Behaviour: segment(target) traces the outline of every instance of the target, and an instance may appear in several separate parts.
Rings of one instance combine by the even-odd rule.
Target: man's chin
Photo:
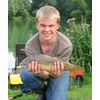
[[[44,37],[45,40],[50,40],[52,38],[48,37]]]
[[[45,41],[46,40],[50,40],[52,38],[49,34],[49,36],[44,36]]]

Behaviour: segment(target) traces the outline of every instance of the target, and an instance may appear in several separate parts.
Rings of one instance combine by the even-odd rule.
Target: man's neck
[[[39,37],[41,48],[44,53],[49,52],[53,47],[56,40],[56,35],[55,37],[49,40],[44,40],[43,38]]]
[[[40,44],[45,46],[46,45],[53,45],[55,43],[56,39],[56,34],[54,37],[49,40],[46,40],[40,36],[39,37]]]

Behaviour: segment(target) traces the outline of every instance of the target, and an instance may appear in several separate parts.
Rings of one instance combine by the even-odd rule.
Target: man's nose
[[[47,25],[45,28],[45,31],[49,31],[50,29]]]

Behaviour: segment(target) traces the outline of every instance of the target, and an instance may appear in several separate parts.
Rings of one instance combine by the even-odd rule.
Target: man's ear
[[[60,27],[60,24],[58,22],[57,29],[57,31]]]
[[[38,30],[38,22],[36,22],[35,25]]]

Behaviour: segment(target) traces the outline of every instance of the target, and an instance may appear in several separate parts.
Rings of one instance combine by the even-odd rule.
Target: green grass
[[[76,87],[76,86],[71,89],[69,89],[68,94],[68,100],[92,100],[92,96],[91,89],[92,88],[91,84],[87,84],[89,85],[84,85],[81,87]]]
[[[92,82],[91,75],[85,75],[84,78],[83,85],[79,86],[80,85],[75,85],[73,79],[70,81],[70,83],[67,95],[68,99],[69,100],[92,100]],[[14,100],[36,100],[37,94],[35,93],[32,93],[28,94],[23,94],[23,96],[16,99]],[[9,88],[8,92],[8,96],[14,96],[22,92],[20,91],[22,90],[17,89],[19,90],[13,90]]]
[[[68,92],[68,100],[92,100],[92,78],[90,74],[86,74],[86,76],[85,74],[83,80],[84,78],[83,83],[82,85],[75,85],[73,79],[71,81]]]
[[[34,93],[30,94],[24,94],[23,92],[23,96],[19,97],[13,100],[36,100],[36,96],[38,96]],[[13,90],[9,89],[8,93],[9,91],[8,95],[9,93],[9,97],[15,96],[19,94],[20,92],[21,94],[21,90]]]

